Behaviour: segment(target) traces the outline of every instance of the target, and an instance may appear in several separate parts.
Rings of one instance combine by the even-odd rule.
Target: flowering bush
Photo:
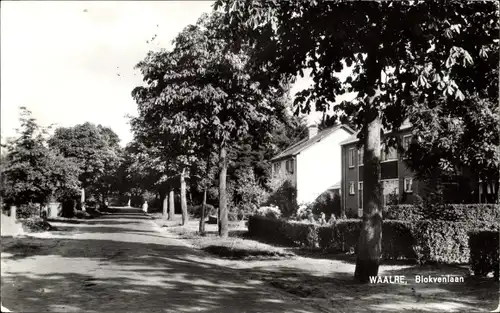
[[[280,218],[282,214],[279,208],[274,206],[267,206],[259,208],[256,212],[256,215],[259,216],[265,217],[278,219]]]

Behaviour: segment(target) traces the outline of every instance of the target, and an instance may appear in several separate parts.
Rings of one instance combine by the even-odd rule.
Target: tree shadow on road
[[[247,278],[238,271],[206,262],[207,255],[184,246],[102,240],[52,239],[29,238],[19,239],[14,238],[2,245],[2,258],[7,261],[17,259],[16,271],[11,265],[5,269],[2,279],[2,303],[13,310],[20,311],[48,311],[125,312],[159,311],[170,312],[181,312],[196,309],[206,312],[312,312],[315,310],[303,311],[297,304],[269,291],[270,287]],[[41,247],[33,250],[26,247]]]
[[[245,270],[231,269],[201,251],[195,250],[145,227],[143,221],[133,222],[121,219],[121,214],[76,225],[67,225],[67,232],[54,232],[55,238],[2,238],[2,259],[7,266],[2,269],[2,303],[12,310],[25,312],[33,311],[140,312],[145,311],[186,312],[198,309],[205,312],[313,312],[314,308],[305,311],[297,302],[302,302],[307,308],[318,302],[329,311],[348,312],[381,311],[385,312],[455,310],[470,311],[492,308],[498,303],[498,282],[479,282],[470,279],[464,284],[415,285],[414,281],[406,285],[391,284],[361,285],[353,283],[352,272],[333,271],[329,276],[315,275],[311,272],[287,265],[285,261],[276,266],[251,267]],[[437,275],[449,273],[467,274],[460,269],[408,266],[381,272],[381,275]],[[349,259],[335,261],[353,266]],[[132,224],[142,224],[142,228]],[[80,234],[74,232],[79,227]]]

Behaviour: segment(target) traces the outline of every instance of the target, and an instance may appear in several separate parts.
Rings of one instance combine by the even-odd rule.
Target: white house
[[[356,132],[346,125],[333,126],[320,132],[315,124],[308,127],[308,137],[292,145],[276,156],[271,159],[273,174],[278,172],[284,170],[291,176],[292,184],[296,189],[297,202],[299,205],[311,203],[320,195],[327,190],[340,186],[341,178],[341,147],[340,143]]]

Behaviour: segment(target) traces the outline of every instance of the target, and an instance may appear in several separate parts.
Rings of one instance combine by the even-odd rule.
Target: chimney
[[[312,139],[311,138],[317,135],[318,131],[318,126],[316,124],[312,124],[308,126],[308,139]]]

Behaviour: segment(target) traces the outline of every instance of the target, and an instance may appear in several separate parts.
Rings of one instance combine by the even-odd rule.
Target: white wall
[[[297,200],[299,204],[303,204],[312,202],[322,193],[335,184],[341,182],[341,149],[340,142],[348,138],[351,134],[341,128],[320,141],[314,144],[297,155],[296,163],[297,187]]]

